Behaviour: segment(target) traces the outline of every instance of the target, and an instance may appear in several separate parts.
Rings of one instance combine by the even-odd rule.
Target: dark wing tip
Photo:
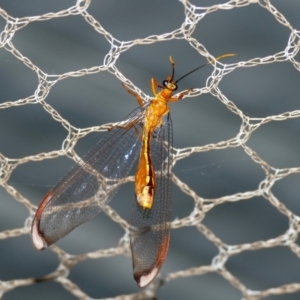
[[[141,270],[141,266],[138,267],[140,267],[139,271],[135,271],[135,265],[134,268],[134,278],[136,281],[139,287],[144,287],[148,285],[155,278],[159,272],[165,260],[168,250],[170,235],[168,234],[166,235],[161,245],[156,258],[153,264],[149,267],[145,267],[145,268]]]
[[[40,229],[40,221],[45,208],[51,199],[53,194],[53,190],[50,190],[43,199],[38,208],[36,212],[32,223],[31,234],[32,240],[34,247],[38,250],[42,250],[46,248],[47,248],[48,244],[45,239]]]
[[[32,225],[31,232],[31,236],[34,247],[38,250],[42,250],[46,248],[47,246],[47,244],[44,239],[42,234],[39,230],[39,223],[37,219],[38,218],[34,218]]]
[[[134,278],[136,281],[139,287],[142,288],[148,285],[157,275],[159,271],[161,266],[159,267],[155,267],[149,270],[142,272],[134,273]]]

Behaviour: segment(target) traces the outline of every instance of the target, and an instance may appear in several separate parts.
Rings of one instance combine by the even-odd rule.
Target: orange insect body
[[[140,154],[140,158],[135,180],[135,191],[138,203],[145,209],[152,209],[156,187],[156,182],[155,171],[151,159],[151,154],[150,143],[153,132],[156,128],[162,124],[162,117],[167,114],[170,110],[167,102],[176,101],[182,98],[188,91],[183,92],[177,97],[171,97],[174,90],[176,90],[177,86],[173,81],[173,75],[168,77],[162,90],[157,94],[156,86],[161,87],[156,80],[152,78],[151,83],[152,92],[156,96],[151,102],[145,112],[143,135],[142,138],[143,142]],[[129,92],[136,97],[140,105],[143,106],[140,97],[131,91]],[[174,67],[174,62],[170,56],[170,61]]]

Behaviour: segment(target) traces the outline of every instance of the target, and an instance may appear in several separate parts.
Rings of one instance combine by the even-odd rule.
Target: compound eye
[[[166,87],[167,87],[168,83],[168,80],[164,80],[163,82],[163,86]]]
[[[173,92],[174,90],[175,92],[178,88],[177,84],[174,84]]]

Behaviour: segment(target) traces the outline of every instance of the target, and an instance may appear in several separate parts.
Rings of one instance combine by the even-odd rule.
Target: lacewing
[[[177,90],[177,83],[185,77],[211,62],[200,66],[174,81],[174,62],[171,56],[172,73],[161,85],[152,77],[151,86],[154,97],[151,102],[144,104],[140,96],[123,84],[124,88],[137,99],[139,107],[132,112],[121,122],[112,128],[108,132],[83,158],[83,163],[75,165],[45,196],[37,209],[32,224],[31,234],[33,243],[36,249],[41,250],[51,245],[66,235],[76,227],[96,216],[101,210],[103,204],[107,204],[117,191],[118,187],[112,189],[112,183],[125,180],[139,155],[139,161],[135,177],[135,199],[132,206],[130,240],[132,255],[134,278],[140,287],[146,286],[155,278],[166,258],[170,239],[172,166],[172,126],[168,103],[178,101],[192,89],[180,93],[178,96],[172,96],[173,92]],[[235,54],[226,54],[215,59],[218,60]],[[158,93],[157,88],[161,89]]]

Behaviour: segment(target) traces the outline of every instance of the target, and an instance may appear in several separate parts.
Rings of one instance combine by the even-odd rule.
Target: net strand
[[[80,77],[107,71],[132,88],[147,101],[151,98],[138,89],[116,67],[120,54],[137,45],[146,45],[162,41],[184,39],[201,55],[209,61],[215,59],[199,41],[192,37],[193,32],[204,17],[220,10],[230,10],[257,4],[269,12],[280,25],[286,27],[290,32],[285,49],[270,56],[256,58],[231,64],[217,62],[213,64],[214,70],[207,80],[205,87],[193,90],[188,97],[194,97],[209,93],[217,98],[233,114],[240,118],[241,123],[236,136],[226,140],[201,146],[173,149],[174,155],[173,165],[193,154],[231,148],[242,148],[249,158],[263,170],[264,176],[257,189],[211,199],[205,199],[195,193],[188,183],[182,181],[174,174],[173,183],[194,201],[194,208],[190,214],[180,219],[173,219],[171,229],[194,226],[206,239],[214,244],[218,250],[210,265],[199,266],[166,274],[162,281],[156,280],[146,288],[136,293],[108,298],[117,300],[146,299],[155,297],[161,287],[178,278],[197,276],[210,273],[217,273],[241,293],[242,299],[253,300],[263,299],[273,295],[283,295],[300,291],[300,283],[291,283],[264,290],[253,291],[245,285],[226,268],[226,263],[231,257],[245,252],[281,246],[287,247],[300,259],[300,248],[296,242],[300,228],[300,217],[287,208],[272,192],[274,184],[292,174],[300,173],[300,167],[282,168],[273,168],[246,144],[257,129],[270,122],[280,122],[300,117],[300,110],[288,111],[260,118],[249,117],[224,95],[218,86],[223,77],[240,68],[252,68],[256,66],[288,61],[293,65],[296,70],[300,72],[300,63],[296,59],[300,46],[299,31],[293,28],[286,18],[270,1],[236,0],[208,7],[198,7],[187,1],[182,0],[185,14],[185,19],[181,26],[171,32],[128,41],[118,41],[87,11],[92,1],[79,0],[75,5],[63,10],[40,15],[17,18],[9,15],[4,9],[0,8],[0,15],[6,24],[0,35],[0,47],[13,55],[17,60],[36,74],[38,81],[34,94],[25,98],[1,103],[0,109],[32,105],[38,105],[58,123],[66,129],[67,133],[60,149],[17,158],[7,157],[0,153],[0,184],[13,199],[23,205],[29,211],[23,227],[0,231],[0,239],[8,239],[30,234],[31,221],[36,209],[35,205],[14,187],[8,183],[15,169],[21,165],[31,162],[49,160],[67,155],[76,162],[81,161],[74,149],[78,141],[92,132],[106,131],[113,123],[85,128],[78,128],[62,117],[58,111],[46,101],[53,87],[59,82],[71,77]],[[98,34],[103,36],[111,46],[101,65],[55,75],[47,74],[19,51],[13,44],[15,34],[33,22],[41,22],[66,17],[79,14]],[[289,220],[289,228],[283,234],[271,239],[236,245],[227,245],[211,230],[201,223],[206,214],[219,205],[229,202],[245,201],[260,195]],[[49,249],[58,256],[59,262],[56,270],[39,279],[33,278],[0,281],[0,297],[17,287],[33,285],[40,281],[56,281],[78,299],[93,299],[68,278],[71,269],[81,261],[121,255],[130,256],[128,232],[128,223],[113,209],[108,205],[103,208],[105,213],[124,230],[124,234],[116,247],[72,256],[55,245]],[[128,177],[127,181],[133,181],[133,177]]]

